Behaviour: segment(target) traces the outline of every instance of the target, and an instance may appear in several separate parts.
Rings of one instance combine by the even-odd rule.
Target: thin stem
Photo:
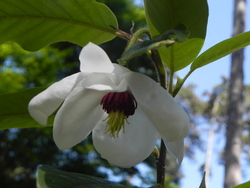
[[[172,95],[173,91],[173,87],[174,73],[174,54],[173,56],[174,51],[174,47],[173,45],[170,49],[170,54],[171,52],[170,59],[171,57],[170,62],[170,75],[169,88],[168,90],[171,95]]]
[[[150,36],[149,29],[147,28],[143,28],[138,30],[132,35],[132,36],[128,43],[126,48],[125,51],[135,44],[137,42],[138,42],[139,37],[143,35],[144,34],[148,35],[149,36]]]
[[[177,84],[173,92],[172,96],[175,97],[178,93],[180,90],[182,86],[186,80],[191,74],[194,70],[190,70],[183,79],[180,80]]]
[[[158,158],[156,159],[157,175],[157,184],[159,184],[163,187],[164,187],[165,179],[165,171],[166,167],[165,163],[166,157],[167,152],[166,147],[163,140],[161,138],[160,154]],[[152,50],[152,52],[150,56],[152,60],[153,61],[157,71],[160,84],[165,90],[166,88],[166,72],[161,60],[160,56],[157,50]]]
[[[164,67],[161,61],[160,55],[159,54],[157,50],[152,50],[151,52],[151,56],[150,56],[152,60],[154,63],[156,69],[156,73],[157,72],[160,85],[165,89],[166,89],[166,72]]]
[[[165,180],[165,174],[166,164],[165,166],[166,160],[166,156],[167,152],[166,147],[163,140],[161,139],[160,153],[160,157],[156,160],[157,172],[157,184],[159,184],[164,188]]]
[[[169,88],[169,92],[172,96],[173,90],[173,84],[174,74],[171,70],[170,75]]]

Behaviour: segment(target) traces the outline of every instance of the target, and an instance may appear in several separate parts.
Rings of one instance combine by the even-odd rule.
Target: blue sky
[[[232,0],[223,1],[213,0],[208,0],[209,10],[210,15],[209,16],[207,31],[207,36],[201,53],[221,41],[231,37],[232,36],[233,20],[233,11],[234,1]],[[184,85],[193,84],[197,85],[195,91],[198,95],[202,97],[202,93],[206,91],[211,91],[214,86],[221,83],[221,76],[229,77],[230,69],[230,55],[229,55],[206,66],[196,70],[187,80]],[[182,165],[182,170],[185,176],[181,183],[181,188],[198,188],[202,177],[199,171],[200,165],[204,163],[205,159],[205,152],[197,151],[196,154],[196,162],[192,161],[186,158],[184,158]],[[222,188],[223,186],[224,170],[223,166],[218,164],[219,158],[219,154],[222,150],[224,146],[224,142],[223,135],[217,135],[214,139],[214,145],[212,157],[212,167],[211,171],[212,175],[210,179],[209,188]],[[250,84],[250,47],[246,47],[245,50],[244,72],[245,76],[244,84]],[[243,181],[250,180],[250,172],[249,168],[244,168],[244,174]],[[182,79],[190,68],[188,67],[178,72],[178,74]],[[250,29],[250,20],[247,14],[247,21],[246,30],[249,31]],[[206,141],[207,133],[203,133],[202,139]],[[247,13],[250,13],[250,6],[248,5],[247,9]],[[143,0],[136,0],[137,3],[143,3]]]

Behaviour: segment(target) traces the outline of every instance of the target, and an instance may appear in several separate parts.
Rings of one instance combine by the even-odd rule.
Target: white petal
[[[167,148],[168,152],[170,155],[178,160],[177,162],[180,164],[181,164],[183,159],[184,153],[184,141],[182,138],[181,140],[173,142],[168,142],[164,141],[165,144]]]
[[[104,112],[100,106],[100,102],[103,96],[104,96],[103,92],[94,91],[85,89],[80,87],[76,87],[72,92],[68,98],[65,101],[57,113],[55,118],[53,130],[53,134],[54,140],[59,149],[63,150],[68,149],[72,147],[86,138],[100,119]]]
[[[137,109],[135,114],[127,119],[129,123],[125,125],[125,134],[121,130],[117,138],[113,138],[109,137],[109,133],[105,134],[105,130],[106,124],[104,121],[100,121],[93,131],[93,142],[96,149],[101,155],[102,158],[106,159],[109,163],[120,167],[127,168],[131,167],[141,162],[149,156],[153,150],[157,139],[158,134],[156,130],[147,118],[140,109]],[[106,113],[102,119],[106,119],[107,115]]]
[[[118,75],[111,73],[93,73],[87,77],[83,83],[83,87],[90,89],[101,91],[105,91],[122,92],[127,90],[128,86],[127,81],[125,80],[120,81],[119,75]]]
[[[79,57],[81,63],[80,68],[81,72],[112,72],[114,69],[114,67],[112,63],[107,55],[103,49],[96,45],[90,42],[82,49],[82,50]]]
[[[77,81],[81,75],[81,74],[77,73],[77,74],[72,75],[63,79],[60,81],[55,83],[45,90],[36,96],[29,102],[28,109],[31,116],[39,123],[43,125],[46,125],[48,116],[50,116],[62,103],[69,94],[70,93],[72,89],[78,81]]]
[[[164,140],[170,142],[182,139],[187,136],[190,128],[190,122],[188,117],[186,113],[178,104],[171,95],[154,81],[148,77],[144,75],[137,73],[131,73],[133,72],[124,74],[124,79],[126,79],[128,83],[128,87],[131,91],[137,101],[138,104],[156,128]]]
[[[125,74],[123,73],[132,72],[130,70],[125,67],[118,64],[113,63],[114,68],[113,72],[119,75],[120,74]]]

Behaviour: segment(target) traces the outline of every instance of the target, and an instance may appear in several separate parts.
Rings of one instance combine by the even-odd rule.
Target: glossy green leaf
[[[62,41],[68,41],[83,46],[89,41],[98,44],[111,40],[115,37],[114,30],[109,26],[117,27],[117,21],[114,15],[109,8],[105,5],[92,0],[21,0],[0,0],[0,43],[8,41],[13,41],[17,43],[27,50],[34,51],[55,42]]]
[[[40,127],[44,127],[36,122],[29,114],[28,109],[28,104],[31,99],[36,95],[45,89],[44,87],[42,88],[37,88],[27,89],[19,92],[13,93],[0,94],[0,107],[1,105],[0,112],[0,130],[14,128],[21,128]],[[54,116],[50,117],[48,122],[48,126],[51,126],[53,121],[53,117]]]
[[[247,182],[239,185],[238,185],[232,188],[249,188],[250,186],[250,181]]]
[[[206,34],[207,21],[208,17],[208,8],[206,0],[188,0],[190,1],[182,0],[144,0],[145,6],[146,17],[150,32],[153,38],[156,38],[167,30],[174,29],[177,25],[181,24],[185,25],[190,32],[190,36],[188,40],[182,43],[176,43],[172,46],[168,48],[162,46],[159,50],[160,55],[162,59],[165,64],[170,70],[174,72],[179,70],[185,67],[191,63],[195,59],[199,53],[203,45]]]
[[[243,33],[228,39],[221,42],[208,49],[208,50],[204,52],[192,63],[191,67],[191,71],[193,71],[196,69],[206,65],[234,52],[235,51],[236,51],[247,46],[248,45],[250,45],[250,31]]]
[[[47,165],[42,165],[44,166],[39,167],[37,171],[37,187],[40,188],[125,188],[125,186],[118,184],[99,178],[87,175],[69,172],[58,170]]]

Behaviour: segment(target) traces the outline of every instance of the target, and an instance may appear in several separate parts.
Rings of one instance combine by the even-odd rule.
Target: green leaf
[[[167,30],[173,29],[180,24],[185,25],[190,32],[190,36],[188,40],[182,43],[176,43],[172,46],[168,48],[164,47],[160,48],[159,51],[162,60],[169,69],[173,72],[177,71],[185,67],[191,63],[195,59],[199,53],[203,45],[206,33],[207,22],[208,14],[208,8],[206,0],[188,0],[190,1],[182,0],[144,0],[145,6],[146,17],[150,32],[153,38],[156,38]]]
[[[92,0],[38,0],[40,1],[32,0],[0,0],[0,43],[8,41],[12,41],[16,42],[26,50],[35,51],[40,49],[52,43],[60,41],[68,41],[83,46],[90,41],[94,43],[99,44],[110,40],[115,37],[115,32],[110,26],[117,28],[117,21],[114,15],[109,8],[105,5]]]
[[[232,188],[249,188],[250,186],[250,181],[247,182],[239,185],[238,185]]]
[[[45,89],[45,87],[41,87],[43,88],[36,88],[28,89],[18,92],[14,93],[0,94],[0,104],[1,108],[0,109],[0,130],[14,128],[19,128],[40,127],[44,127],[36,122],[29,114],[28,109],[28,104],[31,99],[36,95]],[[48,126],[51,126],[53,121],[53,116],[51,116],[48,122]]]
[[[192,64],[191,67],[191,71],[193,71],[196,69],[206,65],[219,59],[231,53],[247,46],[248,45],[250,45],[250,31],[240,34],[228,39],[221,42],[208,49],[208,50],[204,52],[198,57],[195,60]]]
[[[99,178],[87,175],[69,172],[67,172],[55,169],[47,165],[42,165],[44,166],[39,167],[37,173],[37,187],[40,188],[125,188],[125,186],[118,184]]]

